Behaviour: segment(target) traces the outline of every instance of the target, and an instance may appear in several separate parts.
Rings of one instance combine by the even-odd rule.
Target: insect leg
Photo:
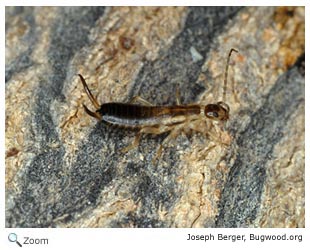
[[[180,91],[179,84],[176,88],[176,101],[177,105],[181,105],[180,96]]]
[[[121,150],[122,153],[125,153],[133,149],[139,145],[139,142],[141,137],[141,133],[139,131],[135,137],[134,141],[129,145]]]
[[[198,120],[190,123],[189,123],[187,127],[188,127],[192,130],[199,133],[205,134],[214,142],[220,144],[218,145],[226,146],[229,144],[224,142],[220,139],[220,134],[217,130],[216,132],[216,127],[214,126],[212,122],[205,123]]]
[[[122,150],[122,152],[126,152],[137,146],[142,133],[151,134],[161,134],[166,132],[171,131],[170,133],[164,140],[159,147],[154,158],[152,159],[153,163],[161,156],[163,148],[163,145],[167,144],[169,141],[177,137],[180,131],[180,128],[176,128],[171,126],[162,126],[160,127],[145,127],[140,130],[135,139],[133,143],[127,147]]]
[[[161,134],[168,131],[172,129],[171,127],[166,126],[162,127],[164,126],[158,128],[156,127],[145,127],[140,130],[137,134],[133,142],[129,145],[121,150],[122,153],[125,153],[133,149],[139,145],[139,142],[141,138],[142,133],[153,134]]]
[[[158,135],[169,131],[173,129],[173,127],[169,126],[161,126],[159,127],[145,127],[140,130],[141,133],[151,134],[155,134]]]
[[[154,106],[154,105],[146,100],[139,96],[135,96],[128,102],[131,103],[139,103],[146,106]]]
[[[162,127],[145,127],[140,130],[140,132],[144,133],[153,134],[161,134],[170,131],[174,129],[174,127],[164,126],[160,126]],[[156,161],[159,157],[160,157],[162,152],[163,146],[161,146],[165,143],[162,143],[159,147],[157,151],[155,156],[152,161],[153,163],[154,165]],[[164,141],[168,138],[166,137]],[[169,136],[171,134],[170,132]]]
[[[180,129],[178,128],[174,128],[170,133],[163,141],[157,150],[155,157],[152,160],[153,164],[155,163],[158,158],[160,158],[160,157],[162,153],[163,147],[167,144],[172,140],[176,138],[179,134],[180,133]]]
[[[216,130],[212,131],[214,130],[209,130],[207,133],[207,134],[211,140],[217,143],[222,146],[226,147],[229,146],[230,143],[228,142],[224,142],[226,141],[222,140],[220,135]]]

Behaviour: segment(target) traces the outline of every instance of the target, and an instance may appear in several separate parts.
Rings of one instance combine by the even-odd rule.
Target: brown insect
[[[129,103],[121,103],[113,102],[100,105],[89,89],[83,76],[79,74],[82,83],[85,91],[90,100],[96,109],[95,113],[82,104],[87,114],[105,123],[139,130],[132,144],[123,149],[122,152],[126,152],[138,146],[142,134],[160,134],[170,132],[159,147],[154,160],[161,156],[163,146],[183,132],[196,131],[207,135],[213,140],[218,141],[213,121],[224,122],[229,119],[229,107],[225,102],[227,83],[227,78],[230,59],[232,52],[238,52],[237,50],[231,49],[228,56],[225,70],[223,96],[223,100],[214,104],[209,104],[205,105],[201,104],[183,105],[180,104],[179,92],[177,92],[177,105],[171,106],[155,106],[147,101],[138,96],[133,97]]]

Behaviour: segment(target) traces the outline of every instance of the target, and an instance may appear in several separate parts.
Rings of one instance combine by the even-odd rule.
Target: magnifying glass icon
[[[22,247],[21,243],[17,240],[17,234],[13,233],[10,233],[8,236],[8,240],[11,242],[16,242],[16,244],[17,244],[21,247]]]

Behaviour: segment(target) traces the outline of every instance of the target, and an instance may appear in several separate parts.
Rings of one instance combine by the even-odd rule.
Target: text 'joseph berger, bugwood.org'
[[[302,242],[302,235],[289,235],[285,234],[279,235],[268,235],[250,234],[246,237],[245,233],[241,235],[235,234],[236,235],[220,234],[213,234],[209,233],[211,234],[200,235],[196,234],[197,235],[191,234],[187,234],[187,240],[196,241],[213,241],[217,240],[218,241],[229,241],[234,242],[241,241],[245,242],[248,238],[251,241],[258,241],[262,242],[269,241],[287,241],[285,240],[291,241],[295,241]]]

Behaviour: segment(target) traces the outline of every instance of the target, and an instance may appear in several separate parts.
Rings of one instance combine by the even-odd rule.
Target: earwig
[[[177,105],[171,106],[155,106],[142,98],[138,96],[133,97],[129,103],[121,103],[113,102],[100,105],[89,89],[83,76],[79,74],[80,79],[87,95],[96,110],[95,112],[91,111],[83,103],[83,106],[87,114],[97,119],[106,123],[123,127],[128,128],[138,129],[139,131],[133,143],[122,150],[122,152],[126,152],[138,146],[142,134],[154,134],[158,135],[163,133],[170,132],[158,149],[154,160],[161,156],[163,145],[167,144],[170,140],[174,139],[182,132],[191,130],[205,134],[217,141],[216,136],[212,130],[214,124],[210,121],[226,122],[229,118],[229,107],[225,102],[226,98],[227,80],[230,59],[232,52],[238,52],[237,50],[231,49],[227,58],[224,79],[223,100],[213,104],[201,105],[197,104],[187,105],[180,105],[179,94],[177,92]]]

